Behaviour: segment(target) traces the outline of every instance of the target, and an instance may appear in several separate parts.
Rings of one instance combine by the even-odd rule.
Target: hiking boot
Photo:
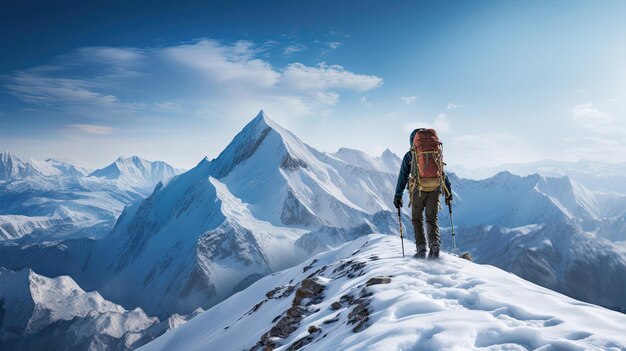
[[[439,247],[432,247],[428,255],[428,258],[431,259],[438,259],[439,257]]]
[[[426,256],[426,246],[417,246],[416,249],[416,254],[413,256],[416,258],[425,258]]]

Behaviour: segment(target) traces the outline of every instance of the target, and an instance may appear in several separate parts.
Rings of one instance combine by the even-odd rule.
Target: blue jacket
[[[412,157],[412,153],[409,151],[404,155],[399,174],[398,178],[397,183],[395,194],[396,197],[401,197],[405,188],[406,188],[410,172]],[[446,185],[450,192],[452,192],[451,184],[448,178],[447,174],[444,173],[444,181]]]

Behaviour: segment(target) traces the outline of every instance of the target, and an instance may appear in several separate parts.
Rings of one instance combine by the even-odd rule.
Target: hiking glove
[[[445,201],[446,205],[450,206],[453,198],[451,194],[447,196],[446,195]]]
[[[393,202],[395,207],[397,208],[401,208],[403,204],[402,197],[399,197],[395,196]]]

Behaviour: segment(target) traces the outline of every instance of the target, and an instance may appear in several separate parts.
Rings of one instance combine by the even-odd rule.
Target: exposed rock
[[[288,349],[287,347],[287,351],[291,351],[298,350],[307,345],[311,343],[314,339],[313,337],[309,336],[308,336],[295,341]]]
[[[331,319],[324,320],[323,323],[324,324],[329,324],[337,322],[339,319],[340,314],[339,312],[336,316]]]
[[[300,168],[308,168],[308,165],[303,160],[295,158],[288,153],[283,157],[283,158],[280,165],[280,168],[286,171],[291,172],[292,172]]]
[[[467,259],[465,260],[472,261],[471,256],[469,252],[467,252],[463,253],[460,257],[463,259]]]
[[[321,301],[321,294],[325,287],[321,284],[314,278],[307,278],[302,281],[300,288],[296,290],[295,299],[294,297],[293,304],[295,306],[301,304],[304,299],[310,299],[317,300]]]
[[[355,298],[350,295],[344,295],[340,297],[340,302],[347,302],[348,304],[352,304]]]
[[[331,305],[331,309],[333,310],[337,310],[341,308],[342,307],[340,302],[333,302]]]
[[[317,333],[321,331],[321,329],[314,325],[310,325],[312,326],[309,326],[308,330],[309,334],[312,334]]]
[[[286,285],[284,286],[276,287],[265,294],[268,299],[279,299],[287,297],[295,290],[295,286],[291,285]]]
[[[344,262],[338,267],[333,271],[333,274],[337,274],[336,278],[346,276],[351,279],[360,276],[364,274],[364,268],[366,264],[365,262],[360,262],[352,260],[347,260],[349,261]]]
[[[312,268],[314,264],[319,260],[315,259],[311,262],[311,263],[303,268],[303,273],[307,272],[308,270]]]
[[[352,331],[356,333],[364,329],[369,319],[370,312],[368,308],[370,301],[366,300],[358,301],[355,305],[353,309],[348,316],[348,324],[356,324]]]
[[[375,277],[371,278],[367,281],[366,286],[376,285],[383,284],[388,284],[391,282],[391,278],[389,277],[384,277],[380,276],[382,277]]]
[[[314,312],[309,311],[307,307],[322,301],[325,286],[315,277],[304,279],[300,284],[300,286],[295,292],[291,307],[285,311],[282,315],[273,320],[278,319],[275,325],[266,333],[260,338],[259,342],[250,349],[252,350],[273,350],[277,344],[277,338],[282,339],[286,338],[292,333],[299,328],[302,319]],[[296,341],[287,350],[296,350],[310,343],[314,338],[309,336]],[[265,295],[269,298],[275,298],[276,294],[282,291],[282,295],[292,287],[289,285],[278,288],[280,289],[275,288]],[[310,326],[309,331],[312,335],[311,328],[316,326]]]

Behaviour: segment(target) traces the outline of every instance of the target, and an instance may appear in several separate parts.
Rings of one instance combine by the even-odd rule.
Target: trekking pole
[[[449,213],[450,220],[451,230],[453,241],[453,247],[454,253],[458,258],[458,254],[457,254],[454,229],[453,219],[451,203],[448,203]]]
[[[398,215],[399,223],[400,235],[402,247],[402,252],[403,258],[405,257],[403,239],[403,232],[402,228],[401,215],[400,209],[398,206]]]

